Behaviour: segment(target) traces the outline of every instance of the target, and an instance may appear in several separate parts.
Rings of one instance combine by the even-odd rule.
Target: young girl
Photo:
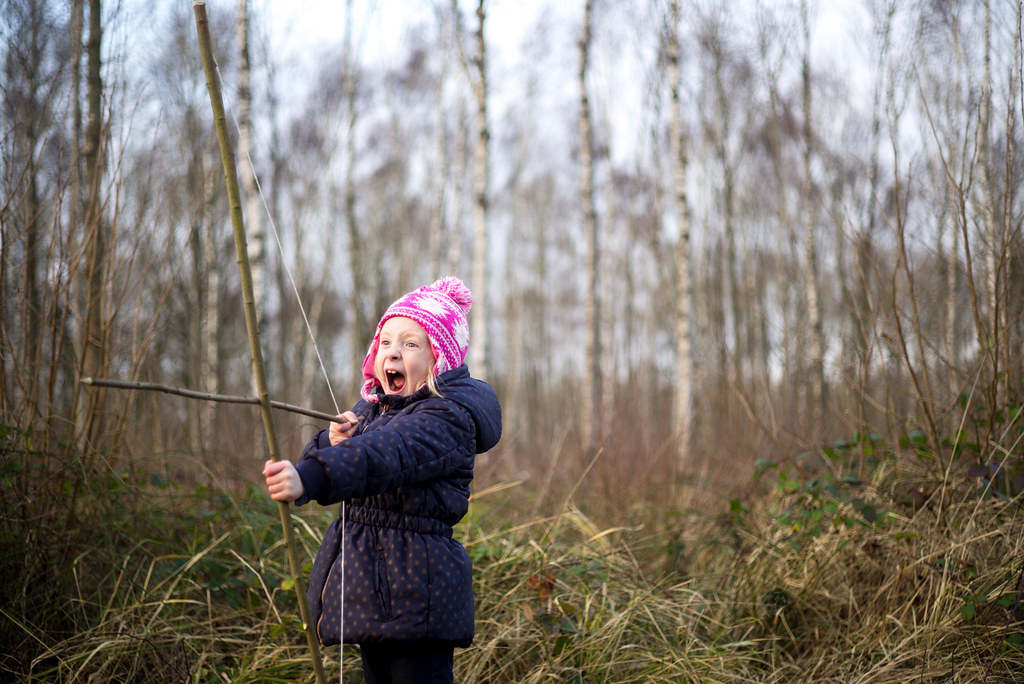
[[[464,362],[470,340],[466,316],[472,304],[471,293],[457,277],[447,277],[398,298],[383,314],[364,361],[362,400],[342,415],[348,422],[334,422],[310,441],[295,466],[287,461],[267,462],[263,471],[272,499],[303,504],[312,499],[323,505],[342,503],[338,517],[327,530],[312,568],[308,593],[312,618],[321,643],[326,644],[359,643],[366,682],[453,682],[453,648],[469,646],[475,633],[471,562],[464,547],[454,538],[452,528],[467,512],[475,456],[496,446],[501,434],[501,410],[493,389],[482,381],[471,378]]]

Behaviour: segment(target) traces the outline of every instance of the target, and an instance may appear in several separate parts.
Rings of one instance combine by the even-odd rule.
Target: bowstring
[[[305,327],[313,347],[321,371],[324,377],[331,399],[336,411],[340,416],[341,410],[334,391],[297,285],[285,257],[284,250],[274,217],[271,211],[253,162],[248,144],[242,145],[247,164],[266,214],[277,246],[281,264],[287,276],[303,319]],[[340,506],[341,530],[340,568],[341,574],[341,591],[339,617],[340,642],[339,647],[339,681],[344,683],[344,614],[345,592],[345,541],[346,505],[343,501]],[[241,140],[241,127],[229,97],[227,108],[237,131]],[[215,69],[219,82],[224,82],[219,66],[215,62]]]

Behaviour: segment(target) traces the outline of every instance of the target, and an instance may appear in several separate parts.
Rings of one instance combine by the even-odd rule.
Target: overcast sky
[[[541,20],[550,27],[542,76],[554,80],[557,97],[565,99],[553,108],[575,99],[576,38],[583,8],[583,0],[487,0],[486,32],[493,115],[500,116],[503,98],[517,98],[522,91],[524,66],[523,48]],[[595,3],[595,32],[590,83],[595,105],[608,107],[604,115],[622,145],[615,146],[615,154],[626,153],[635,141],[623,140],[624,130],[633,138],[644,101],[644,71],[650,68],[650,40],[645,47],[637,36],[644,33],[637,27],[650,21],[653,30],[652,6],[662,7],[665,3],[648,0],[607,0]],[[340,52],[344,37],[346,0],[251,0],[256,25],[268,35],[281,83],[313,84],[323,56]],[[438,5],[447,8],[448,0],[353,0],[353,38],[359,63],[379,67],[396,66],[407,54],[410,32],[416,28],[436,31]],[[864,0],[810,0],[813,25],[812,61],[814,68],[832,74],[846,74],[856,88],[867,81],[857,76],[854,65],[864,63]],[[475,28],[475,0],[459,0],[468,30]],[[798,0],[774,0],[776,4],[794,18],[799,8]],[[749,1],[737,3],[730,12],[753,12],[759,3]],[[222,3],[232,8],[238,0],[207,0],[210,5]],[[750,34],[744,38],[751,42],[754,20],[751,15]]]

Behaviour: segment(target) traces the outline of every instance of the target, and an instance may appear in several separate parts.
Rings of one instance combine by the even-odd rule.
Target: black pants
[[[453,647],[447,645],[391,642],[391,643],[360,645],[364,677],[366,684],[453,684]]]

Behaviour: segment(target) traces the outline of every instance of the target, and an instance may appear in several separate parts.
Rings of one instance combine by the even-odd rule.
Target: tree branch
[[[134,382],[86,377],[81,380],[84,385],[121,389],[151,391],[157,391],[189,398],[215,402],[260,405],[260,398],[217,394],[209,393],[152,383]],[[277,401],[271,400],[270,404],[272,408],[308,416],[331,422],[340,422],[339,418],[351,423],[356,421],[314,410]]]

